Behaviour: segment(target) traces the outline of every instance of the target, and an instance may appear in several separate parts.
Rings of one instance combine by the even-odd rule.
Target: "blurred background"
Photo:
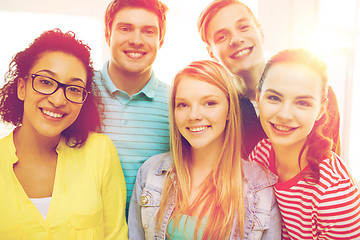
[[[357,151],[360,141],[360,78],[360,0],[248,0],[243,2],[250,7],[262,26],[265,37],[265,47],[267,59],[282,49],[304,47],[318,54],[328,64],[329,83],[333,88],[337,96],[341,115],[341,134],[342,156],[355,178],[360,181],[360,155]],[[110,0],[11,0],[0,0],[0,86],[2,86],[5,73],[13,55],[24,48],[45,30],[59,28],[63,31],[74,31],[79,39],[84,40],[91,48],[95,69],[100,69],[109,55],[104,36],[104,12]],[[176,72],[193,60],[209,59],[205,45],[201,40],[196,28],[197,19],[203,8],[209,4],[212,0],[163,0],[169,8],[167,19],[167,30],[163,47],[159,52],[154,65],[155,74],[163,81],[170,84]],[[12,128],[0,122],[0,137],[9,133]]]

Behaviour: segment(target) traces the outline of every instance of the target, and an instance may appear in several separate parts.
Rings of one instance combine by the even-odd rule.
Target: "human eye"
[[[145,34],[148,36],[153,36],[157,34],[157,29],[151,28],[152,27],[148,27],[144,29],[143,32]]]
[[[267,96],[267,99],[273,102],[280,102],[281,100],[278,96],[274,95],[271,95]]]
[[[67,92],[68,92],[75,95],[80,95],[82,94],[84,90],[82,88],[75,86],[69,86],[66,88]]]
[[[186,108],[188,105],[186,103],[182,102],[178,102],[177,104],[176,102],[176,108],[181,108],[179,109],[183,108]]]
[[[37,75],[39,76],[36,76],[35,80],[37,83],[38,84],[44,87],[51,87],[55,85],[56,85],[55,81],[50,78],[49,78],[45,76]]]
[[[126,32],[130,32],[131,31],[131,27],[122,25],[123,26],[119,26],[118,29],[120,31],[126,33]]]
[[[246,24],[242,25],[241,24],[239,28],[241,31],[245,31],[249,30],[250,26]]]
[[[220,34],[216,36],[215,35],[214,41],[215,43],[219,43],[225,41],[227,38],[227,34]]]
[[[217,102],[212,100],[209,100],[205,102],[204,105],[209,107],[213,107],[213,106],[217,105]]]
[[[37,79],[38,82],[42,85],[46,86],[50,86],[54,85],[54,81],[53,81],[50,79],[42,76],[38,76]]]
[[[310,102],[303,100],[299,100],[299,102],[298,100],[296,104],[302,107],[311,107],[312,106]]]

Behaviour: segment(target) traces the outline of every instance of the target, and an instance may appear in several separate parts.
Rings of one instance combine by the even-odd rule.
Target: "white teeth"
[[[144,54],[140,53],[132,52],[128,52],[128,55],[132,58],[139,58]]]
[[[285,131],[286,132],[291,130],[292,128],[279,125],[273,124],[274,128],[275,128],[280,131]]]
[[[190,128],[188,129],[192,132],[197,132],[205,130],[207,127],[203,126],[204,127],[196,127]]]
[[[248,48],[243,50],[242,50],[238,52],[233,56],[236,57],[241,57],[241,56],[246,54],[250,52],[250,49]]]
[[[42,112],[47,115],[55,118],[59,118],[63,117],[63,114],[62,114],[51,112],[47,110],[42,109]]]

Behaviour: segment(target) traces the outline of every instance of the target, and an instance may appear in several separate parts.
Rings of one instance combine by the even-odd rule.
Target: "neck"
[[[299,165],[299,156],[302,148],[305,143],[303,144],[298,144],[291,146],[274,146],[275,156],[275,165],[280,182],[286,181],[292,178],[302,171],[306,167],[308,163],[306,160],[307,147],[303,152],[300,161],[300,168]]]
[[[192,179],[197,178],[197,176],[202,175],[208,175],[205,173],[210,173],[213,168],[214,164],[214,163],[219,157],[220,150],[220,146],[218,147],[206,148],[198,149],[192,148],[191,157],[192,155],[191,175]]]
[[[151,68],[141,73],[128,72],[118,68],[111,61],[109,62],[108,71],[109,75],[112,81],[117,88],[121,90],[127,92],[130,97],[135,94],[139,92],[149,81],[151,77]]]
[[[17,154],[25,154],[29,156],[36,156],[51,155],[56,154],[56,149],[60,141],[61,137],[60,135],[52,138],[47,137],[36,134],[35,135],[33,131],[29,131],[26,127],[23,126],[18,129],[14,131],[14,142],[16,149]]]
[[[237,75],[241,78],[243,79],[246,88],[245,91],[244,95],[250,99],[251,101],[255,101],[256,97],[256,89],[258,85],[264,69],[265,67],[265,61],[264,61],[252,68],[244,71],[239,72]]]

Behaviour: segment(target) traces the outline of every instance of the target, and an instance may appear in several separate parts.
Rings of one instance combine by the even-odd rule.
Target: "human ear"
[[[18,80],[17,87],[17,95],[20,100],[24,101],[25,99],[25,88],[26,82],[23,78],[19,78]]]
[[[257,85],[256,88],[256,100],[255,98],[257,105],[259,105],[260,97],[260,93]]]
[[[161,39],[159,43],[159,50],[161,48],[164,42],[164,39]]]
[[[327,97],[324,101],[322,101],[320,110],[317,116],[316,121],[318,121],[325,113],[327,109],[328,99]]]
[[[107,29],[105,35],[105,39],[108,46],[110,47],[110,40],[111,34],[111,30]]]
[[[207,50],[211,58],[216,61],[219,62],[217,58],[215,56],[212,50],[210,45],[207,45]]]

